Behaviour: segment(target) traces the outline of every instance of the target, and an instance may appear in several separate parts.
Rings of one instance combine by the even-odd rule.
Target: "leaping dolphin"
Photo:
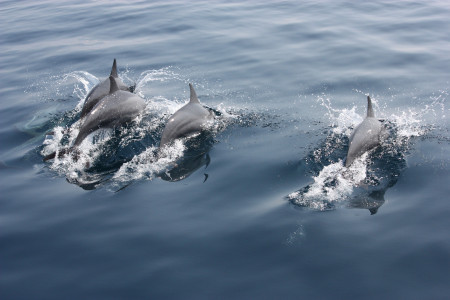
[[[349,140],[350,140],[348,153],[346,158],[345,167],[349,167],[356,158],[364,153],[380,144],[380,134],[382,129],[382,125],[380,121],[374,117],[374,112],[372,106],[371,98],[368,95],[367,100],[368,102],[367,115],[363,122],[356,127],[352,133]]]
[[[82,121],[78,136],[76,138],[72,147],[68,149],[62,149],[59,155],[63,155],[68,152],[75,150],[88,135],[101,128],[110,128],[130,122],[144,110],[146,104],[142,98],[130,92],[121,90],[119,88],[114,77],[110,75],[109,80],[110,89],[108,94],[103,98],[90,110]],[[51,159],[55,157],[55,153],[53,153],[44,157],[44,161]]]
[[[171,116],[165,126],[160,143],[160,148],[161,148],[169,144],[173,141],[178,138],[186,137],[204,130],[205,123],[213,118],[214,114],[202,106],[199,101],[192,84],[189,84],[190,90],[190,101]]]
[[[95,86],[88,94],[85,99],[84,104],[82,108],[80,118],[84,118],[94,107],[102,98],[109,94],[110,90],[110,82],[109,77],[103,81]],[[110,75],[114,77],[118,86],[120,90],[128,90],[128,87],[122,82],[118,76],[117,69],[116,58],[114,60]]]
[[[135,94],[120,89],[114,77],[110,76],[109,78],[110,86],[109,94],[102,98],[85,117],[82,124],[78,135],[74,142],[74,146],[78,146],[90,133],[100,128],[112,128],[119,125],[127,123],[131,121],[145,109],[145,101],[140,97]]]

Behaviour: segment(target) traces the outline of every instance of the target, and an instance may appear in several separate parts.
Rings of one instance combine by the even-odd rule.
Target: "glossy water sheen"
[[[283,1],[257,2],[199,1],[189,2],[73,1],[55,2],[13,1],[0,3],[0,140],[0,269],[1,299],[327,299],[444,299],[450,295],[450,243],[449,154],[450,6],[447,1]],[[108,76],[114,57],[118,60],[119,77],[145,99],[147,106],[144,116],[124,128],[99,132],[84,143],[78,162],[66,157],[43,164],[42,157],[49,151],[67,146],[74,137],[83,100],[93,86]],[[217,119],[207,134],[173,144],[163,158],[156,153],[165,121],[189,99],[189,82],[193,83],[201,102],[215,111]],[[385,133],[382,146],[361,157],[347,169],[342,166],[351,131],[365,116],[367,94],[373,97],[375,116],[384,120]]]

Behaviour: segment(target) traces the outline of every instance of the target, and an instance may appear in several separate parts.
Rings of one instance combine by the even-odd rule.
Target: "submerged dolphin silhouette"
[[[81,111],[80,118],[84,118],[94,107],[102,98],[109,94],[110,90],[110,82],[109,77],[103,81],[95,86],[88,94],[85,99],[85,101]],[[117,85],[120,90],[128,90],[128,87],[122,82],[118,76],[117,69],[116,58],[114,60],[110,75],[114,77],[116,81]]]
[[[357,196],[350,199],[348,206],[352,208],[358,208],[367,209],[369,210],[371,215],[373,215],[377,213],[379,208],[385,203],[385,198],[384,198],[387,187],[386,189],[374,190],[369,193],[364,193],[361,195],[357,195]]]
[[[63,149],[60,151],[60,155],[64,155],[68,152],[74,151],[89,134],[101,128],[112,128],[116,126],[124,124],[131,121],[143,111],[146,105],[144,100],[140,97],[130,92],[121,90],[119,88],[114,77],[110,75],[109,80],[110,87],[109,94],[104,97],[92,108],[81,122],[82,122],[78,135],[76,138],[72,147],[67,149]],[[55,157],[55,153],[53,153],[44,157],[44,161],[51,159]]]
[[[368,95],[367,100],[368,102],[367,115],[363,122],[356,127],[352,133],[349,140],[350,140],[349,146],[348,153],[346,157],[345,166],[349,167],[356,158],[364,153],[380,144],[380,134],[382,129],[382,125],[380,121],[374,117],[374,114],[370,97]]]
[[[169,144],[176,139],[188,136],[202,131],[206,122],[213,118],[214,114],[202,106],[199,101],[192,84],[189,84],[190,90],[190,101],[171,116],[165,126],[160,143],[160,148]]]

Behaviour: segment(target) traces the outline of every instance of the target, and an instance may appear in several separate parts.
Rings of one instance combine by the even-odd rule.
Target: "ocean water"
[[[373,1],[361,4],[355,1],[95,1],[3,1],[0,6],[0,224],[0,295],[2,299],[423,299],[448,299],[450,292],[450,199],[449,174],[450,4],[446,1]],[[44,163],[43,156],[68,146],[78,133],[79,114],[88,91],[108,76],[114,57],[118,61],[119,77],[147,102],[144,114],[124,127],[98,131],[83,141],[78,161],[65,155]],[[205,133],[175,142],[161,159],[156,153],[164,126],[169,116],[190,99],[188,83],[193,83],[201,102],[217,115]],[[376,117],[382,120],[384,131],[381,145],[360,157],[348,169],[342,166],[352,129],[364,119],[367,94],[372,97]]]

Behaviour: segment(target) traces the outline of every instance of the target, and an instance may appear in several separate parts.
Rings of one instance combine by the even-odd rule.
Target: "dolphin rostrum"
[[[367,100],[368,102],[367,115],[363,122],[356,127],[352,133],[349,140],[349,146],[348,153],[346,159],[345,166],[349,167],[356,158],[364,153],[380,144],[380,134],[382,129],[382,125],[380,121],[374,117],[374,114],[370,97],[368,95]]]
[[[82,108],[80,118],[84,118],[100,100],[104,97],[109,94],[110,90],[110,82],[109,77],[103,81],[95,86],[89,93],[86,97],[84,104]],[[110,75],[114,77],[118,86],[120,90],[128,90],[128,87],[122,82],[118,76],[117,69],[116,58],[114,60]]]
[[[201,105],[192,84],[189,84],[190,90],[190,101],[171,116],[165,126],[160,143],[160,148],[171,143],[173,141],[178,138],[186,137],[204,130],[205,123],[213,118],[214,114]]]
[[[121,90],[119,88],[114,77],[110,75],[109,80],[110,87],[109,94],[104,97],[92,108],[81,122],[80,129],[72,147],[68,149],[63,149],[60,151],[60,155],[64,155],[68,152],[74,151],[89,134],[101,128],[113,128],[131,121],[143,111],[146,105],[144,100],[140,97],[130,92]],[[51,159],[55,157],[55,153],[53,153],[44,157],[44,161]]]

